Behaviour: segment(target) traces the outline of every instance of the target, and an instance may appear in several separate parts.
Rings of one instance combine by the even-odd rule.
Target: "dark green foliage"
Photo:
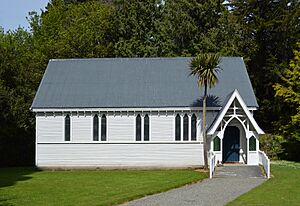
[[[278,126],[280,131],[290,140],[296,140],[300,141],[300,83],[299,85],[300,79],[300,42],[298,45],[298,49],[294,51],[295,57],[291,60],[288,68],[283,70],[281,76],[282,83],[276,83],[274,86],[276,93],[275,95],[281,103],[281,104],[286,106],[289,110],[285,114],[281,116],[278,123],[280,123]]]
[[[284,140],[282,136],[269,134],[264,134],[259,137],[260,145],[260,150],[264,151],[270,159],[274,160],[279,159],[280,156],[283,152],[284,151],[282,145],[284,142]]]
[[[293,51],[296,47],[296,44],[300,37],[300,26],[299,22],[300,8],[300,2],[296,0],[286,1],[287,0],[275,1],[261,1],[247,0],[243,1],[235,0],[230,1],[233,14],[238,20],[241,27],[240,31],[244,40],[240,48],[244,56],[249,57],[248,65],[248,69],[256,94],[260,108],[257,115],[257,119],[262,127],[269,131],[276,131],[272,127],[281,115],[285,115],[287,107],[279,102],[274,98],[275,93],[273,87],[274,83],[280,82],[280,78],[278,74],[286,67],[293,56]]]
[[[64,58],[105,57],[112,56],[114,50],[112,50],[114,38],[113,22],[111,22],[113,15],[113,7],[102,3],[99,1],[86,1],[86,3],[70,3],[66,4],[61,0],[56,0],[48,4],[47,10],[43,12],[41,16],[34,14],[31,15],[31,25],[34,38],[40,46],[41,51],[49,58]]]
[[[147,0],[143,1],[131,0],[122,0],[120,1],[116,1],[115,5],[116,9],[114,20],[115,29],[117,33],[117,41],[114,46],[114,55],[117,56],[130,57],[159,56],[163,55],[160,45],[163,37],[160,36],[159,28],[159,24],[162,14],[162,10],[158,0]]]
[[[0,167],[15,166],[23,166],[34,165],[35,157],[35,140],[34,131],[30,131],[20,128],[16,125],[11,124],[10,126],[1,125],[0,134]]]
[[[282,143],[282,145],[283,153],[280,153],[278,156],[281,158],[279,159],[283,159],[287,160],[300,162],[300,154],[299,150],[300,146],[300,141],[296,140],[290,140]]]

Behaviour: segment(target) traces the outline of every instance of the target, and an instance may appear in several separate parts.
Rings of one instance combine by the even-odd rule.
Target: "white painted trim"
[[[36,114],[35,117],[35,123],[36,121],[35,127],[35,131],[36,129],[35,134],[36,134],[35,141],[36,139],[35,146],[35,164],[37,167],[38,161],[38,157],[37,153],[38,153],[37,147],[38,143],[38,124],[37,126],[38,122]]]
[[[203,144],[203,142],[201,141],[157,141],[153,142],[149,141],[115,141],[111,142],[103,141],[95,141],[77,142],[69,142],[65,141],[63,142],[40,142],[37,144]]]
[[[238,90],[235,89],[233,93],[228,101],[222,110],[221,113],[218,118],[214,123],[210,130],[208,131],[208,135],[213,135],[217,129],[221,122],[228,110],[234,100],[237,99],[237,100],[240,104],[248,119],[249,119],[257,133],[260,134],[264,134],[263,130],[259,127],[255,120],[253,116],[246,105],[239,93]]]
[[[189,113],[188,116],[188,140],[191,141],[191,129],[192,131],[191,122],[192,113]]]
[[[192,111],[196,110],[197,111],[201,111],[203,110],[202,107],[158,107],[156,108],[37,108],[31,109],[31,111],[36,112],[64,112],[69,111],[67,112],[76,111],[98,111],[96,112],[103,111],[137,111],[141,112],[145,111],[149,112],[154,111]],[[221,109],[223,107],[207,107],[207,110],[217,111]],[[254,107],[249,107],[249,109],[252,108],[256,108]]]
[[[140,114],[141,116],[141,141],[144,141],[144,113]]]
[[[180,114],[180,120],[181,120],[180,125],[181,129],[180,132],[180,141],[183,141],[184,133],[183,135],[184,130],[183,132],[184,129],[183,128],[184,126],[183,121],[184,117],[184,113],[182,111]]]

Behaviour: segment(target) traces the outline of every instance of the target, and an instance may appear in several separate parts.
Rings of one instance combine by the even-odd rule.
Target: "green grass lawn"
[[[276,161],[271,164],[271,172],[273,177],[266,182],[247,193],[239,197],[233,201],[228,204],[229,206],[242,205],[253,205],[251,206],[260,205],[266,205],[279,206],[285,205],[287,206],[300,205],[300,163],[295,163],[284,161]]]
[[[7,169],[0,169],[0,205],[20,205],[24,206],[29,205],[112,205],[124,202],[147,195],[164,191],[190,183],[201,180],[207,177],[207,174],[190,170],[176,170],[154,171],[73,171],[37,171],[31,168],[11,168]]]

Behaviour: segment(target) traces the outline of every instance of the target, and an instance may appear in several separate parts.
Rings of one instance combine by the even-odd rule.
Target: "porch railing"
[[[258,152],[259,156],[259,162],[263,167],[265,171],[266,175],[269,180],[270,176],[270,161],[266,154],[262,151],[259,150]]]
[[[216,154],[214,152],[210,151],[209,154],[209,175],[210,179],[212,178],[215,170],[215,168],[217,164],[216,158]]]

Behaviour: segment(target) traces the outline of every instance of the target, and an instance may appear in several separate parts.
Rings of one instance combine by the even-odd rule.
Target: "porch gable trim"
[[[235,89],[232,93],[226,104],[223,106],[217,118],[209,129],[207,134],[209,135],[213,135],[216,131],[221,122],[231,105],[236,98],[237,100],[241,106],[247,117],[253,126],[255,130],[258,134],[264,134],[264,132],[258,125],[253,116],[246,105],[239,93],[237,89]]]

